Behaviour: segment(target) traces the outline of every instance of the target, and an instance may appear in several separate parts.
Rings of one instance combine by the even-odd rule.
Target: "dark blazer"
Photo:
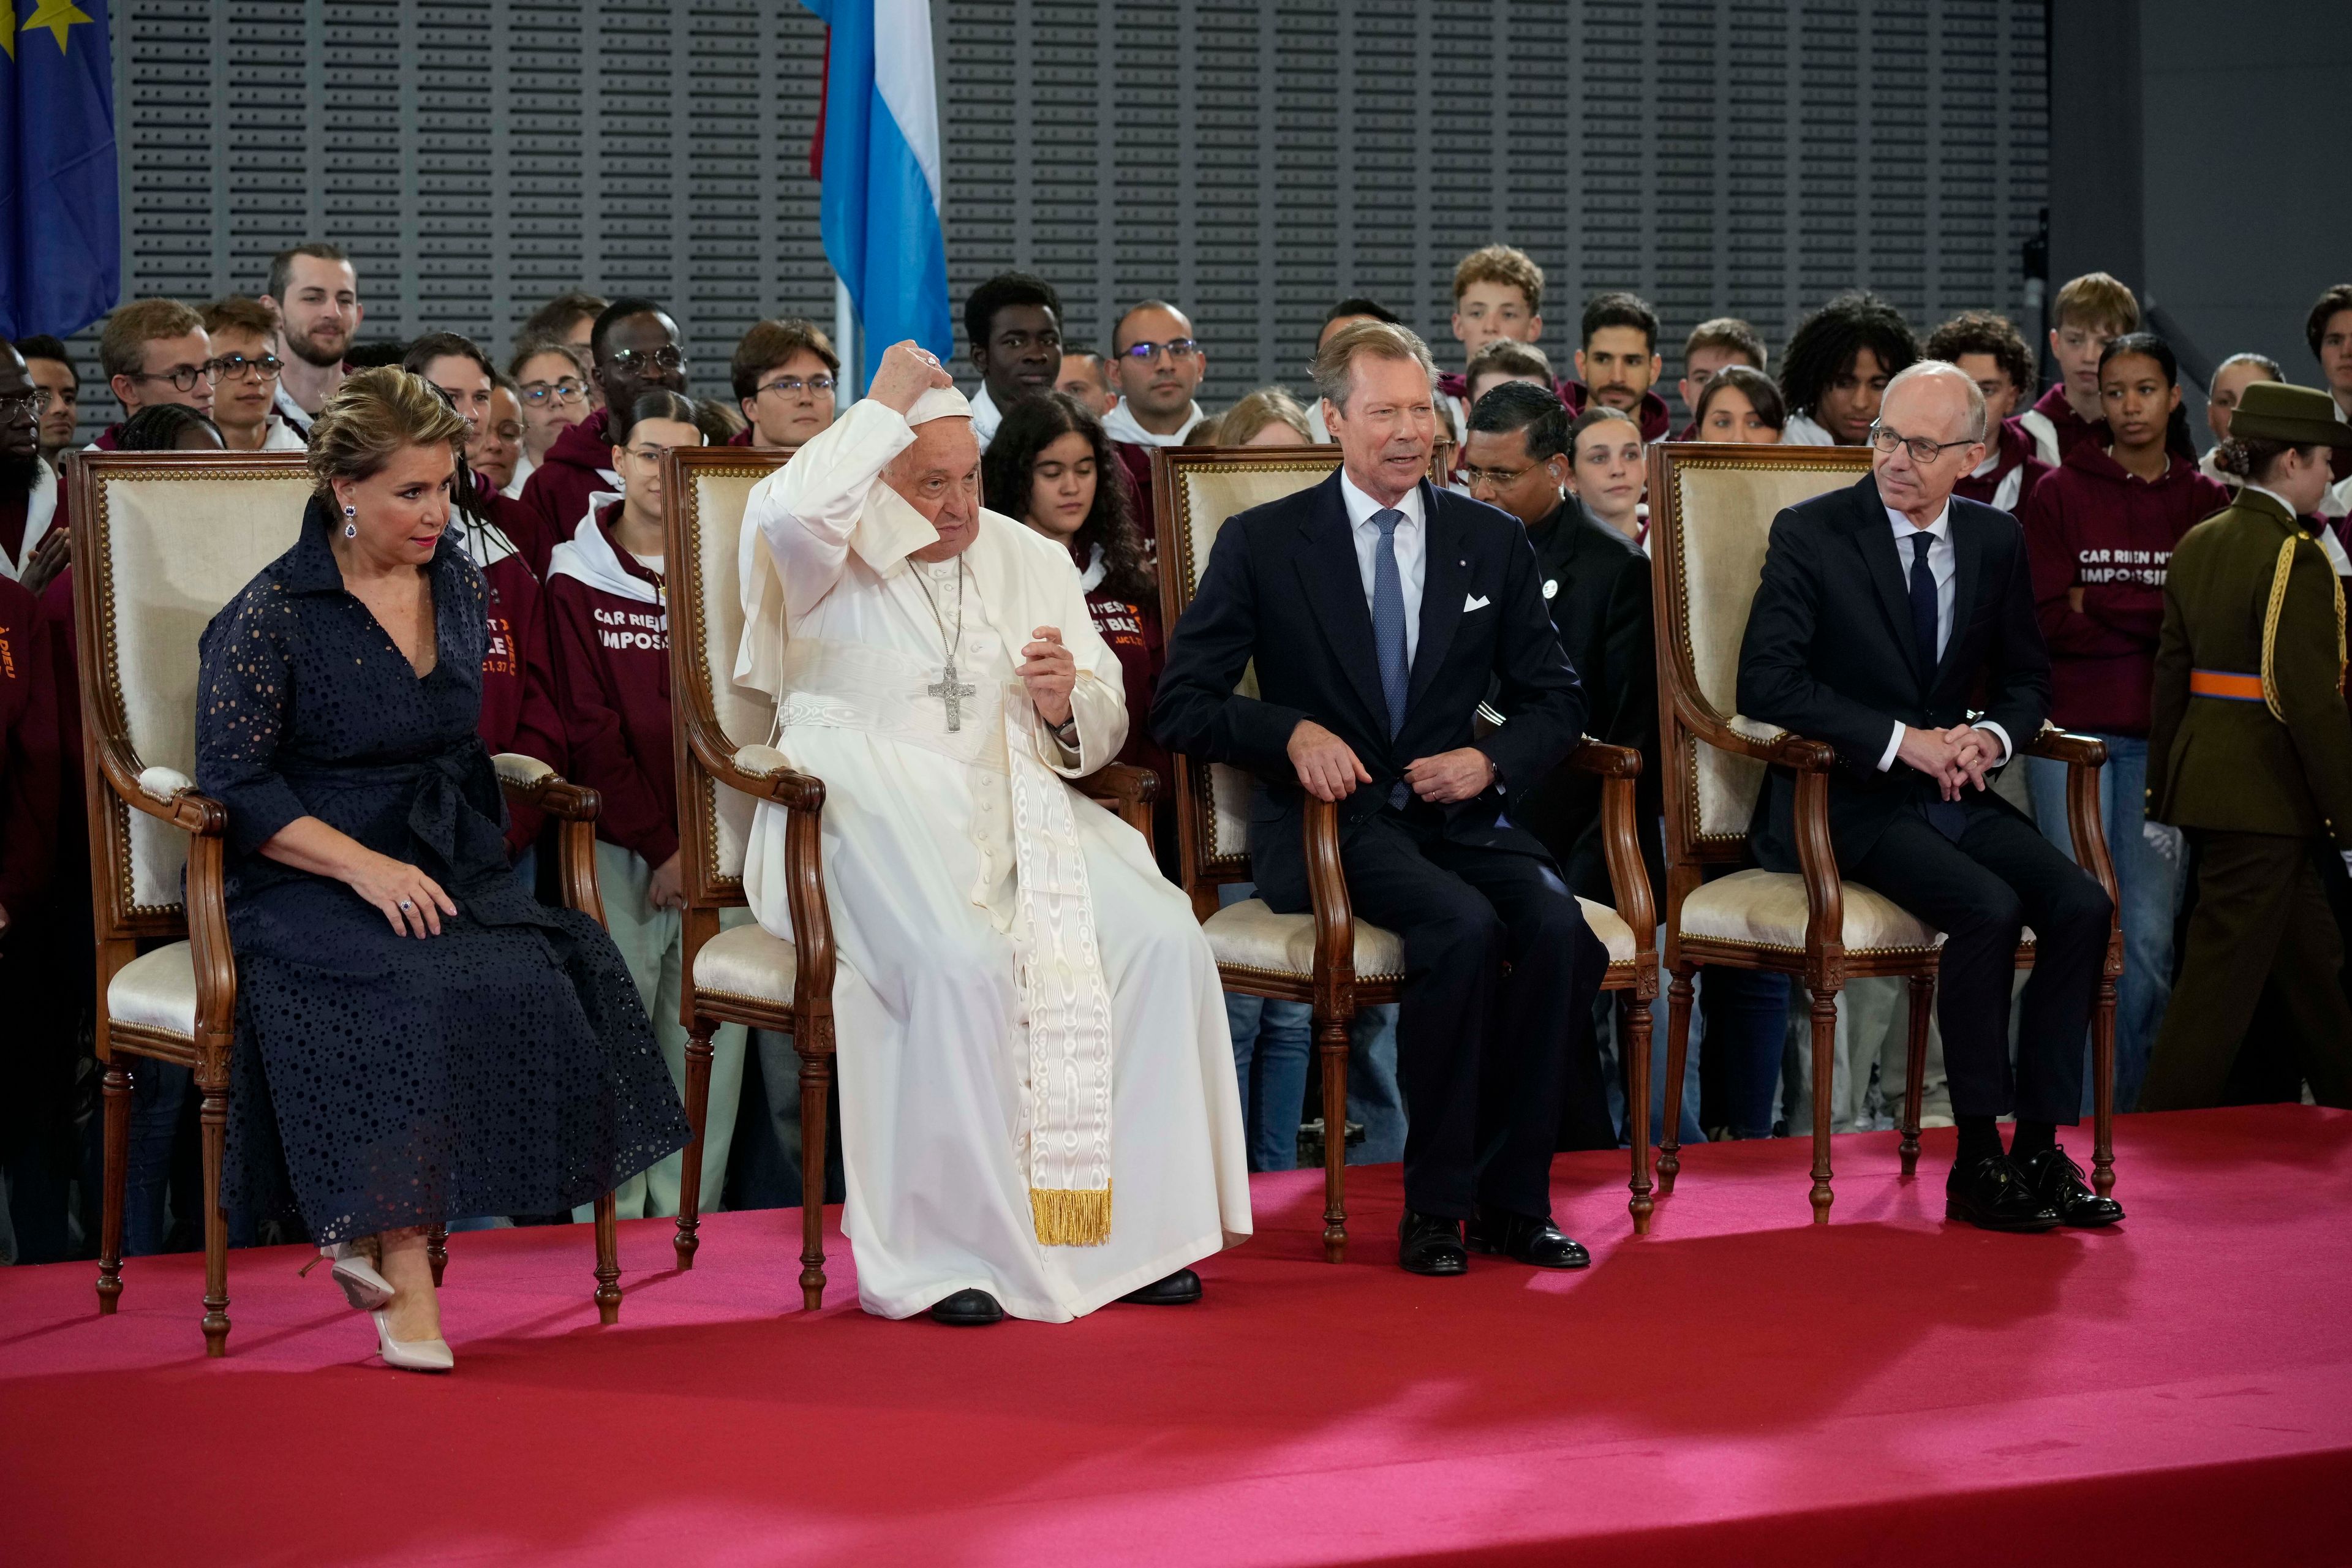
[[[1476,799],[1437,809],[1408,797],[1407,814],[1425,813],[1445,837],[1549,858],[1539,840],[1498,818],[1513,795],[1533,789],[1579,740],[1586,721],[1584,696],[1545,611],[1536,562],[1522,525],[1506,512],[1423,483],[1420,491],[1428,532],[1425,577],[1405,721],[1391,743],[1372,628],[1338,473],[1310,489],[1237,514],[1223,526],[1192,604],[1171,631],[1152,717],[1155,734],[1172,751],[1250,770],[1264,784],[1254,804],[1250,858],[1263,894],[1278,908],[1298,906],[1305,893],[1301,823],[1305,797],[1286,748],[1297,723],[1310,717],[1350,745],[1373,780],[1339,804],[1342,843],[1381,809],[1410,761],[1475,744],[1496,763],[1498,784]],[[1476,739],[1474,717],[1492,683],[1505,724]],[[1237,696],[1234,687],[1254,660],[1259,696]]]
[[[1539,588],[1570,663],[1583,685],[1589,707],[1586,732],[1599,740],[1637,751],[1644,768],[1635,786],[1637,832],[1656,899],[1664,896],[1655,648],[1650,560],[1638,545],[1594,517],[1571,496],[1548,518],[1527,530],[1538,563]],[[1560,767],[1510,815],[1554,849],[1576,892],[1604,903],[1614,903],[1600,838],[1601,781],[1592,774]]]
[[[2050,700],[2050,660],[2038,622],[2023,534],[2010,514],[1954,495],[1948,505],[1957,567],[1952,629],[1936,670],[1921,670],[1915,652],[1906,570],[1873,475],[1854,485],[1785,510],[1777,518],[1741,648],[1737,696],[1742,714],[1833,745],[1837,756],[1827,795],[1830,824],[1837,860],[1844,867],[1866,854],[1898,811],[1936,795],[1935,783],[1900,761],[1878,771],[1895,722],[1941,730],[1976,716],[1999,723],[2021,751],[2040,731]],[[1793,773],[1776,767],[1768,777],[1750,833],[1757,863],[1773,871],[1799,869],[1792,825]],[[1988,790],[1981,800],[2010,809]]]

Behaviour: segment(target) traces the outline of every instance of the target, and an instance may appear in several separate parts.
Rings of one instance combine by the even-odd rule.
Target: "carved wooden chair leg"
[[[1648,1234],[1654,1205],[1649,1154],[1650,1056],[1653,1032],[1652,1002],[1647,998],[1630,994],[1625,1003],[1628,1020],[1626,1054],[1632,1169],[1629,1207],[1635,1235]]]
[[[832,1058],[818,1047],[801,1051],[802,1219],[802,1272],[800,1277],[803,1310],[819,1310],[826,1279],[823,1234],[823,1217],[826,1194],[826,1156],[828,1131],[828,1101],[833,1075]]]
[[[716,1026],[712,1020],[696,1018],[685,1051],[687,1076],[685,1107],[692,1137],[683,1154],[676,1236],[674,1245],[677,1268],[690,1270],[698,1244],[699,1205],[702,1159],[705,1142],[710,1071],[714,1053],[710,1039]]]
[[[617,1195],[609,1190],[596,1197],[593,1207],[594,1237],[596,1255],[595,1279],[597,1282],[594,1297],[601,1324],[608,1326],[617,1323],[622,1297],[619,1286],[620,1269],[617,1258]]]
[[[426,1232],[426,1253],[436,1291],[442,1285],[447,1263],[446,1239],[448,1232],[445,1222],[428,1226]]]
[[[1349,1063],[1351,1018],[1333,1016],[1314,1019],[1323,1081],[1323,1108],[1326,1200],[1324,1247],[1327,1262],[1337,1263],[1344,1260],[1347,1237],[1344,1194],[1344,1169],[1346,1137],[1346,1084]]]
[[[1833,1199],[1830,1148],[1835,1059],[1836,992],[1817,990],[1813,994],[1811,1015],[1813,1078],[1812,1131],[1813,1156],[1812,1183],[1810,1196],[1815,1224],[1827,1224]]]
[[[100,1242],[97,1291],[100,1314],[113,1314],[122,1289],[121,1276],[122,1236],[127,1173],[127,1140],[131,1079],[121,1057],[110,1058],[102,1081],[103,1127],[103,1155]]]
[[[2103,976],[2096,995],[2093,1018],[2093,1064],[2095,1100],[2095,1145],[2092,1183],[2097,1197],[2109,1198],[2115,1185],[2113,1131],[2115,1067],[2115,1018],[2117,986],[2114,978]]]
[[[1916,1175],[1919,1149],[1919,1128],[1924,1087],[1923,1083],[1936,982],[1932,974],[1915,974],[1909,978],[1909,1010],[1906,1087],[1900,1127],[1901,1172],[1906,1178]]]
[[[1679,1168],[1680,1089],[1685,1078],[1694,990],[1695,966],[1685,966],[1675,973],[1669,985],[1668,1048],[1663,1111],[1659,1120],[1656,1188],[1659,1197],[1672,1195]],[[1651,1096],[1645,1091],[1641,1100],[1645,1117]],[[1645,1053],[1641,1065],[1644,1079],[1649,1073]]]
[[[230,1325],[227,1310],[227,1224],[221,1191],[225,1150],[227,1093],[226,1062],[218,1062],[201,1071],[200,1128],[205,1263],[205,1310],[202,1322],[208,1358],[224,1357]]]

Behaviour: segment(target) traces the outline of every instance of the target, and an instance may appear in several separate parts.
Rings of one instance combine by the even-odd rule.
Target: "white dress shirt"
[[[1419,621],[1425,577],[1426,535],[1420,486],[1413,487],[1394,506],[1403,518],[1393,531],[1393,547],[1400,575],[1405,621],[1406,661],[1409,669],[1417,652]],[[1368,610],[1373,603],[1377,553],[1382,537],[1374,515],[1384,509],[1381,503],[1356,486],[1343,468],[1340,477],[1341,493],[1347,510]]]
[[[1957,588],[1957,551],[1951,536],[1949,500],[1925,531],[1933,539],[1927,553],[1927,563],[1937,587],[1937,656],[1939,662],[1953,633]],[[1908,517],[1890,507],[1885,510],[1895,536],[1899,570],[1907,585],[1914,558],[1913,536],[1921,531]],[[1890,769],[1897,756],[1906,725],[1895,721],[1891,738],[1876,766],[1882,773]],[[1986,720],[1976,726],[1991,733],[2000,743],[1992,766],[2007,762],[2011,749],[2010,738],[2001,725]]]

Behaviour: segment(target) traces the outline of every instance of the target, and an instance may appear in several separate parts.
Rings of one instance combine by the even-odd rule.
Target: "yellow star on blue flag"
[[[0,39],[8,59],[0,68],[0,338],[72,333],[111,310],[120,297],[121,278],[117,153],[113,116],[109,0],[0,0]],[[35,41],[46,32],[56,47]]]

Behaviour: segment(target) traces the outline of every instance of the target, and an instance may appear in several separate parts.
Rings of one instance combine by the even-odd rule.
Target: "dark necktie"
[[[1927,557],[1935,537],[1927,530],[1916,530],[1908,537],[1914,551],[1909,574],[1909,596],[1916,644],[1923,674],[1923,701],[1932,689],[1937,663],[1938,594]],[[1925,802],[1925,814],[1932,826],[1956,843],[1966,830],[1966,812],[1958,803],[1943,801],[1939,796]]]
[[[1915,640],[1924,687],[1932,685],[1937,661],[1938,595],[1934,574],[1927,562],[1935,536],[1926,530],[1916,530],[1908,537],[1914,552],[1907,582]]]
[[[1388,713],[1390,736],[1392,741],[1402,728],[1406,710],[1409,683],[1405,610],[1400,567],[1395,554],[1394,533],[1404,514],[1394,509],[1382,509],[1370,519],[1381,533],[1375,548],[1371,612],[1381,684]],[[1409,792],[1402,780],[1390,791],[1389,805],[1401,809]]]

